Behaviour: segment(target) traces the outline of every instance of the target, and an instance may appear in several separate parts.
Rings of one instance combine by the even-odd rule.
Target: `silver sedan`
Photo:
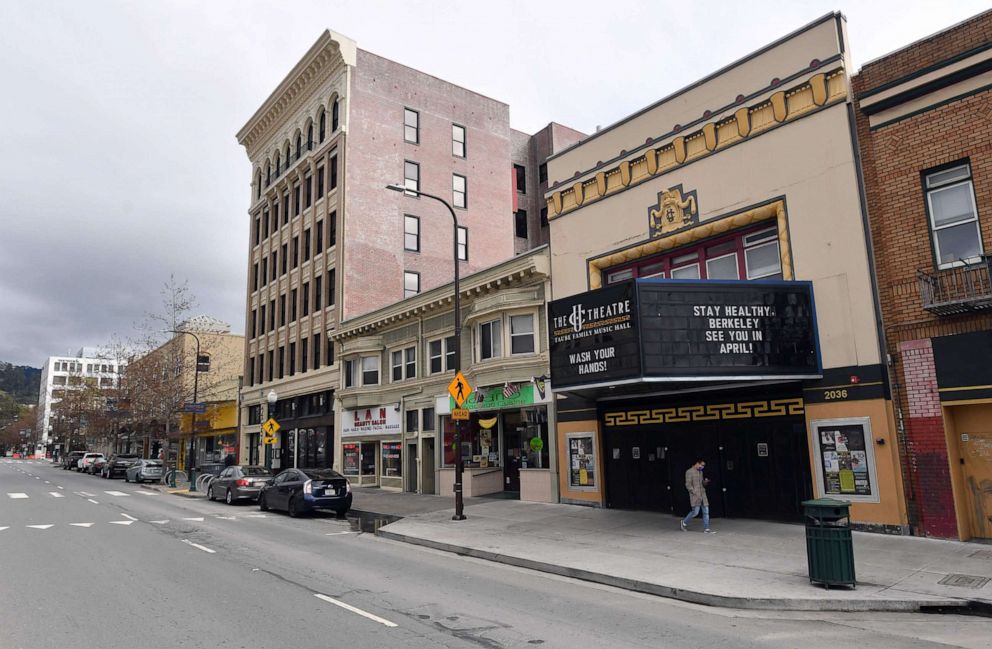
[[[163,476],[163,464],[161,460],[157,460],[143,459],[128,468],[125,474],[125,481],[138,483],[147,481],[156,482],[160,481]]]

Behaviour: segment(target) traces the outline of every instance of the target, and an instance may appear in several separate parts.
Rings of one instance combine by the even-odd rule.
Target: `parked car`
[[[229,505],[234,504],[235,500],[246,499],[257,500],[260,492],[265,483],[273,477],[271,471],[265,467],[233,465],[224,469],[217,478],[210,482],[207,491],[208,500],[214,500],[220,496]]]
[[[80,472],[88,471],[90,465],[98,458],[104,458],[103,453],[97,453],[87,452],[78,460],[76,470]]]
[[[109,458],[102,468],[101,473],[101,477],[108,479],[112,479],[116,477],[123,476],[128,468],[141,459],[139,455],[135,454],[115,454]]]
[[[318,509],[331,509],[341,516],[350,509],[353,497],[350,482],[342,475],[331,469],[287,469],[266,483],[259,494],[258,501],[259,507],[263,512],[272,509],[284,509],[293,517]]]
[[[92,462],[83,470],[90,475],[97,475],[101,473],[107,462],[107,458],[101,454],[99,457],[94,458]]]
[[[62,468],[65,470],[76,469],[78,465],[78,461],[86,454],[86,451],[72,451],[64,456],[62,462]]]
[[[163,476],[163,464],[161,460],[142,459],[135,463],[126,470],[125,475],[125,481],[139,483],[147,481],[157,482],[161,480]]]

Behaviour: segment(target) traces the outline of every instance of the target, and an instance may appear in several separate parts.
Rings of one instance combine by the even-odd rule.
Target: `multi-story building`
[[[61,401],[66,391],[87,383],[106,389],[112,388],[117,384],[118,376],[124,368],[121,363],[95,348],[83,347],[73,356],[50,356],[42,367],[37,413],[38,439],[36,455],[50,454],[57,450],[54,436],[53,405]]]
[[[274,467],[285,467],[301,448],[311,464],[334,466],[333,391],[340,381],[332,334],[342,323],[452,281],[454,236],[451,217],[443,205],[412,193],[386,191],[386,185],[396,184],[443,198],[453,206],[458,217],[457,250],[461,274],[467,275],[497,264],[543,241],[536,200],[540,183],[531,179],[541,156],[576,140],[582,135],[552,124],[533,143],[510,129],[508,105],[358,48],[354,41],[327,30],[237,134],[252,164],[244,384],[245,444],[250,459],[265,454]],[[283,427],[276,445],[260,450],[259,423],[273,413]],[[267,398],[276,399],[270,414]],[[515,184],[518,173],[527,185]]]
[[[853,81],[868,206],[876,259],[883,321],[896,410],[910,525],[919,534],[966,539],[992,537],[992,262],[986,249],[992,250],[992,70],[992,10],[916,42],[864,65]]]
[[[548,160],[553,300],[551,304],[551,379],[556,398],[561,501],[684,514],[690,509],[683,476],[696,460],[704,460],[713,515],[800,520],[804,498],[826,495],[851,501],[853,520],[868,527],[904,532],[906,517],[865,213],[859,175],[846,26],[843,16],[830,14],[601,131]]]

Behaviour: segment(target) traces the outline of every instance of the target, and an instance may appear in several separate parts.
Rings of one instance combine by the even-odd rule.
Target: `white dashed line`
[[[216,515],[213,517],[217,519],[230,520],[236,520],[236,516],[231,516]]]
[[[117,497],[125,497],[129,496],[129,494],[119,491],[105,491],[106,494]]]
[[[123,521],[112,521],[108,522],[111,524],[126,525],[124,526],[130,525],[134,522],[136,521],[133,520],[127,520]]]
[[[122,513],[122,516],[132,521],[137,521],[138,519],[127,514],[126,513]]]
[[[368,612],[362,610],[323,594],[318,593],[314,593],[315,597],[367,618],[388,627],[393,628],[398,626],[397,624]]]
[[[54,524],[45,524],[41,525],[28,525],[25,527],[43,530],[46,530],[54,526],[52,525]]]
[[[340,531],[338,532],[326,533],[325,535],[331,536],[342,535],[352,534],[356,532],[348,531]]]
[[[51,484],[49,480],[48,482],[46,479],[45,484]]]
[[[59,485],[57,485],[57,488],[60,489],[64,489],[64,487]]]
[[[251,518],[264,518],[268,516],[264,514],[263,514],[248,514],[244,517]]]
[[[136,491],[133,493],[149,496],[155,496],[159,495],[159,493],[154,491],[148,491],[142,490],[140,491]]]
[[[49,492],[52,497],[57,498],[64,498],[64,495],[58,492]]]
[[[94,523],[71,523],[70,525],[74,526],[87,528],[91,527]]]
[[[149,521],[154,524],[160,524],[158,525],[165,524],[166,524],[170,521],[168,520],[157,520],[153,521]]]
[[[88,501],[94,504],[99,504],[99,502],[91,498],[88,499]]]
[[[196,521],[200,522],[204,521],[204,517],[192,517],[188,518],[182,518],[182,520],[187,521]]]
[[[25,493],[16,492],[18,493],[9,493],[7,494],[10,499],[27,499],[28,495]]]
[[[4,527],[0,527],[0,531],[2,531],[10,528],[8,527],[10,526],[2,526]]]
[[[191,546],[211,554],[216,553],[216,551],[207,547],[193,542],[187,539],[183,539],[183,542]]]

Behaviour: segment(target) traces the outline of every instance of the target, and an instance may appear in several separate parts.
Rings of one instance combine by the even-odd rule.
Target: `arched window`
[[[296,141],[296,160],[300,159],[302,152],[302,136],[299,134],[297,134]]]
[[[339,103],[336,98],[332,107],[332,133],[337,131],[339,126]]]
[[[291,153],[290,144],[287,142],[285,150],[286,168],[288,171],[291,161]]]
[[[319,142],[323,142],[325,138],[326,128],[326,111],[321,110],[319,118]]]
[[[313,149],[313,125],[311,122],[308,126],[307,137],[307,150],[310,151]]]
[[[267,163],[266,170],[266,187],[268,187],[271,183],[271,165]]]
[[[261,189],[261,175],[260,171],[256,173],[255,186],[256,184],[256,200],[260,199]]]
[[[276,175],[277,179],[281,173],[280,158],[280,156],[278,152],[277,153],[275,159],[275,163]]]

